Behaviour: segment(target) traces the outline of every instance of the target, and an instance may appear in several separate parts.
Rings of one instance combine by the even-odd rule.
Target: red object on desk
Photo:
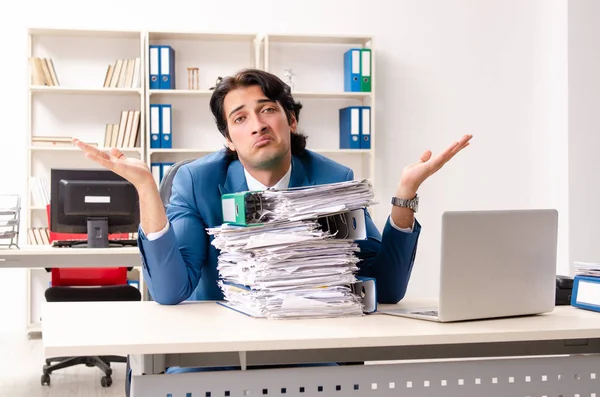
[[[88,286],[111,285],[118,285],[127,284],[127,267],[109,267],[107,268],[51,268],[52,278],[52,286]],[[65,233],[59,233],[53,232],[50,228],[51,223],[50,221],[51,213],[49,204],[46,207],[48,223],[49,237],[50,243],[57,240],[87,240],[87,234]],[[109,239],[114,240],[130,238],[128,233],[109,234]],[[60,249],[70,249],[68,248],[57,248]]]

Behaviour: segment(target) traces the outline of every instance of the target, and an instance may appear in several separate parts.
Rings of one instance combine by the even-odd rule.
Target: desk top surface
[[[105,255],[118,253],[119,254],[139,254],[139,250],[138,247],[122,247],[100,248],[82,248],[60,247],[53,247],[49,245],[34,245],[30,246],[24,246],[20,249],[0,249],[0,258],[12,258],[28,256],[51,255]]]
[[[24,246],[20,249],[0,249],[0,268],[32,268],[55,267],[80,267],[84,266],[88,267],[139,266],[140,260],[140,253],[138,247],[91,248],[71,248],[65,247],[61,248],[49,246]]]
[[[508,342],[536,340],[600,338],[600,314],[568,306],[557,306],[553,312],[534,316],[449,323],[443,323],[378,314],[345,318],[290,320],[271,320],[251,318],[212,302],[190,302],[172,306],[165,306],[149,301],[137,302],[95,302],[45,303],[43,311],[43,341],[46,355],[154,354],[285,350],[401,346],[435,344]],[[417,307],[424,302],[402,301],[398,306]]]

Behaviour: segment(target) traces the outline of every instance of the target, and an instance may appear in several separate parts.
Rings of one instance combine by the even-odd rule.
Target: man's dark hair
[[[259,86],[267,98],[280,103],[284,110],[289,124],[292,120],[293,115],[298,123],[299,121],[299,115],[302,108],[302,104],[294,100],[289,86],[276,76],[268,72],[256,69],[243,69],[234,75],[226,77],[217,85],[210,99],[210,107],[218,129],[225,138],[230,139],[224,107],[224,100],[226,95],[231,91],[240,87]],[[300,155],[305,151],[307,137],[296,131],[291,134],[291,152],[295,155]],[[226,146],[227,154],[233,158],[237,158],[237,153]]]

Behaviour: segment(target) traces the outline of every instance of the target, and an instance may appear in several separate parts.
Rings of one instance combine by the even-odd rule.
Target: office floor
[[[23,396],[32,397],[94,397],[98,396],[111,397],[124,397],[125,364],[111,364],[113,371],[113,383],[109,388],[104,388],[99,384],[103,373],[98,368],[90,368],[82,365],[60,370],[51,374],[51,386],[42,386],[40,380],[44,363],[43,347],[41,339],[29,340],[26,335],[0,335],[0,397],[19,397]]]

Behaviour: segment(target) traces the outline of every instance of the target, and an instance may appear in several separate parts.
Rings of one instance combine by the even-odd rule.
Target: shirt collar
[[[260,191],[270,189],[258,181],[249,174],[244,167],[244,172],[247,184],[249,191]],[[287,172],[271,189],[278,190],[288,189],[291,176],[292,167],[291,162]]]

